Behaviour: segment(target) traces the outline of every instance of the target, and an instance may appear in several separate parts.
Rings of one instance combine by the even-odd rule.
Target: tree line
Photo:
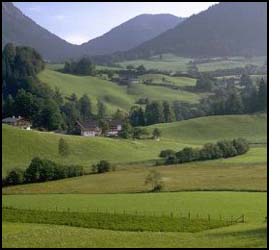
[[[164,102],[158,101],[151,101],[147,98],[143,98],[138,101],[142,106],[133,106],[129,113],[130,122],[132,126],[145,126],[158,123],[163,123],[189,119],[192,118],[213,115],[244,114],[259,112],[267,112],[267,82],[262,78],[257,86],[256,86],[248,75],[243,74],[240,79],[240,83],[237,87],[230,79],[229,81],[224,79],[217,83],[212,79],[205,76],[198,79],[196,88],[206,91],[212,91],[210,95],[201,99],[199,103],[195,104],[191,104],[187,102],[176,101],[172,103],[165,101]]]
[[[82,57],[79,61],[66,61],[64,66],[63,71],[65,73],[81,75],[93,75],[95,72],[95,65],[93,64],[92,63],[90,59],[86,57]]]
[[[54,180],[56,180],[84,175],[84,170],[82,166],[76,165],[64,165],[58,164],[50,160],[42,159],[36,157],[32,159],[32,160],[26,170],[24,170],[17,168],[13,169],[8,172],[7,177],[2,180],[2,186],[3,186],[32,183],[43,182]]]
[[[205,144],[202,148],[198,149],[196,148],[186,147],[180,151],[176,152],[172,150],[162,150],[159,156],[165,160],[165,164],[176,164],[195,161],[199,161],[216,159],[233,157],[239,155],[245,154],[249,149],[249,143],[245,139],[241,138],[230,140],[223,140],[216,143],[209,143]]]
[[[82,121],[94,118],[103,119],[106,115],[106,108],[105,104],[102,100],[98,100],[97,107],[98,111],[97,114],[93,114],[91,100],[86,94],[79,98],[74,94],[64,98],[58,88],[52,89],[47,85],[43,83],[37,78],[37,74],[44,69],[45,64],[42,58],[34,49],[27,47],[17,47],[12,44],[7,44],[2,53],[2,117],[14,116],[23,116],[31,121],[33,127],[46,130],[62,130],[68,133],[77,133],[76,122],[78,119]],[[87,64],[81,58],[81,65]],[[119,111],[116,115],[120,115]]]

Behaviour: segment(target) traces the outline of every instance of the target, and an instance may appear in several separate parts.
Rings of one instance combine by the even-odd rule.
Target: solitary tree
[[[59,155],[60,155],[64,157],[69,155],[69,146],[67,142],[62,138],[60,138],[58,147]]]
[[[158,140],[161,135],[161,131],[157,128],[156,127],[153,131],[152,136],[153,134],[153,138]]]
[[[163,187],[163,183],[161,174],[155,170],[151,170],[147,177],[146,176],[145,184],[147,185],[151,185],[152,189],[152,191],[156,192],[157,191],[161,191]]]

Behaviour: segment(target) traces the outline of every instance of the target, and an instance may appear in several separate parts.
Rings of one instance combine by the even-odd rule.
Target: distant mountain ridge
[[[99,37],[91,40],[86,43],[82,44],[81,46],[85,51],[94,55],[110,54],[119,51],[125,51],[135,47],[142,43],[154,38],[163,32],[174,27],[185,19],[168,14],[158,14],[154,15],[150,14],[143,14],[133,18],[122,24],[110,30],[110,31]]]
[[[108,54],[133,48],[146,41],[155,37],[161,33],[173,27],[185,19],[168,14],[163,14],[151,15],[145,14],[137,16],[118,26],[101,36],[81,45],[74,45],[62,39],[43,28],[28,17],[26,16],[10,2],[2,2],[2,48],[6,43],[11,42],[15,43],[17,45],[23,45],[35,48],[46,60],[57,61],[69,59],[73,59],[87,55],[97,55]]]
[[[148,41],[129,51],[123,53],[115,56],[124,59],[133,59],[149,57],[157,54],[166,53],[171,53],[182,56],[195,57],[235,56],[253,55],[257,56],[262,55],[266,55],[267,51],[267,3],[263,2],[224,2],[212,6],[206,10],[190,17],[185,20],[172,29],[167,30],[155,38]]]
[[[77,57],[80,54],[79,47],[76,45],[71,44],[62,39],[43,28],[34,22],[33,20],[26,16],[17,8],[10,2],[2,2],[2,48],[6,43],[11,42],[17,45],[21,45],[33,47],[35,49],[47,60],[60,60],[63,58]]]

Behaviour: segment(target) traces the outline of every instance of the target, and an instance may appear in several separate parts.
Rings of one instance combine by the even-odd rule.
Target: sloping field
[[[159,124],[148,127],[151,132],[154,127],[160,128],[162,132],[162,138],[160,142],[152,140],[134,140],[113,139],[98,137],[92,138],[77,136],[62,135],[51,133],[32,131],[27,131],[3,125],[2,130],[3,135],[2,142],[2,152],[4,156],[2,159],[2,174],[5,175],[7,170],[14,167],[19,167],[24,168],[28,165],[32,158],[36,156],[67,164],[79,164],[88,167],[100,160],[104,159],[116,163],[124,163],[144,161],[156,159],[161,150],[166,149],[171,149],[178,150],[187,145],[201,145],[210,141],[216,141],[220,139],[242,137],[246,138],[251,142],[255,143],[257,142],[266,143],[266,115],[234,115],[232,116],[215,116],[199,118],[166,124]],[[61,137],[65,138],[70,147],[70,156],[66,158],[61,158],[58,154],[58,142]],[[258,157],[259,153],[255,153],[255,157]],[[240,157],[247,157],[245,155]]]
[[[126,89],[115,84],[111,82],[94,77],[88,76],[77,76],[68,74],[64,74],[53,70],[45,69],[47,70],[42,71],[38,76],[41,81],[47,84],[52,87],[58,87],[64,95],[70,95],[74,92],[80,98],[83,94],[87,94],[93,102],[93,110],[96,111],[96,103],[98,98],[104,99],[110,111],[114,111],[118,108],[122,109],[127,110],[132,106],[134,102],[134,98],[126,94]]]
[[[153,125],[149,127],[150,131],[156,127],[162,130],[162,136],[167,139],[179,141],[183,141],[190,144],[202,144],[208,142],[224,139],[229,139],[233,138],[240,137],[246,138],[249,142],[254,143],[266,143],[267,133],[267,118],[266,114],[258,114],[254,115],[237,115],[215,116],[211,116],[198,118],[166,124],[159,124]]]
[[[113,139],[101,137],[87,137],[63,135],[45,132],[33,131],[28,131],[4,125],[3,124],[2,129],[3,136],[2,141],[2,152],[4,156],[2,159],[2,174],[5,174],[8,169],[16,167],[25,168],[30,162],[32,158],[37,156],[65,164],[79,164],[85,167],[89,167],[94,163],[100,160],[107,160],[114,163],[123,162],[133,162],[150,160],[157,158],[160,151],[167,148],[180,149],[185,145],[181,143],[170,142],[165,140],[158,142],[151,140],[141,140],[135,141],[131,140]],[[70,149],[70,155],[65,158],[60,157],[58,153],[58,140],[63,137],[68,142]]]
[[[39,74],[38,76],[41,81],[52,87],[58,87],[64,95],[70,95],[74,93],[79,97],[86,93],[90,97],[93,103],[93,110],[96,111],[96,107],[97,99],[102,99],[108,106],[108,112],[114,112],[119,108],[128,111],[140,97],[147,97],[151,100],[167,100],[171,102],[174,101],[188,101],[191,103],[198,102],[203,95],[184,91],[174,90],[169,88],[157,86],[149,86],[142,84],[134,84],[129,87],[120,86],[115,83],[95,77],[89,76],[79,76],[61,73],[50,69],[46,69]]]

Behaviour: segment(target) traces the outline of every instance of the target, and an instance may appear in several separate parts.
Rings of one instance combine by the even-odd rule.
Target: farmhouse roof
[[[122,125],[123,123],[123,121],[119,119],[113,119],[115,120],[109,119],[108,121],[111,126],[113,126]]]
[[[11,117],[7,117],[3,119],[2,120],[3,123],[14,123],[20,120],[25,120],[23,121],[30,122],[24,118],[20,116],[17,117],[13,116]]]
[[[78,120],[77,123],[81,128],[86,129],[94,129],[99,128],[98,123],[96,120],[92,120],[84,121],[82,122]]]

